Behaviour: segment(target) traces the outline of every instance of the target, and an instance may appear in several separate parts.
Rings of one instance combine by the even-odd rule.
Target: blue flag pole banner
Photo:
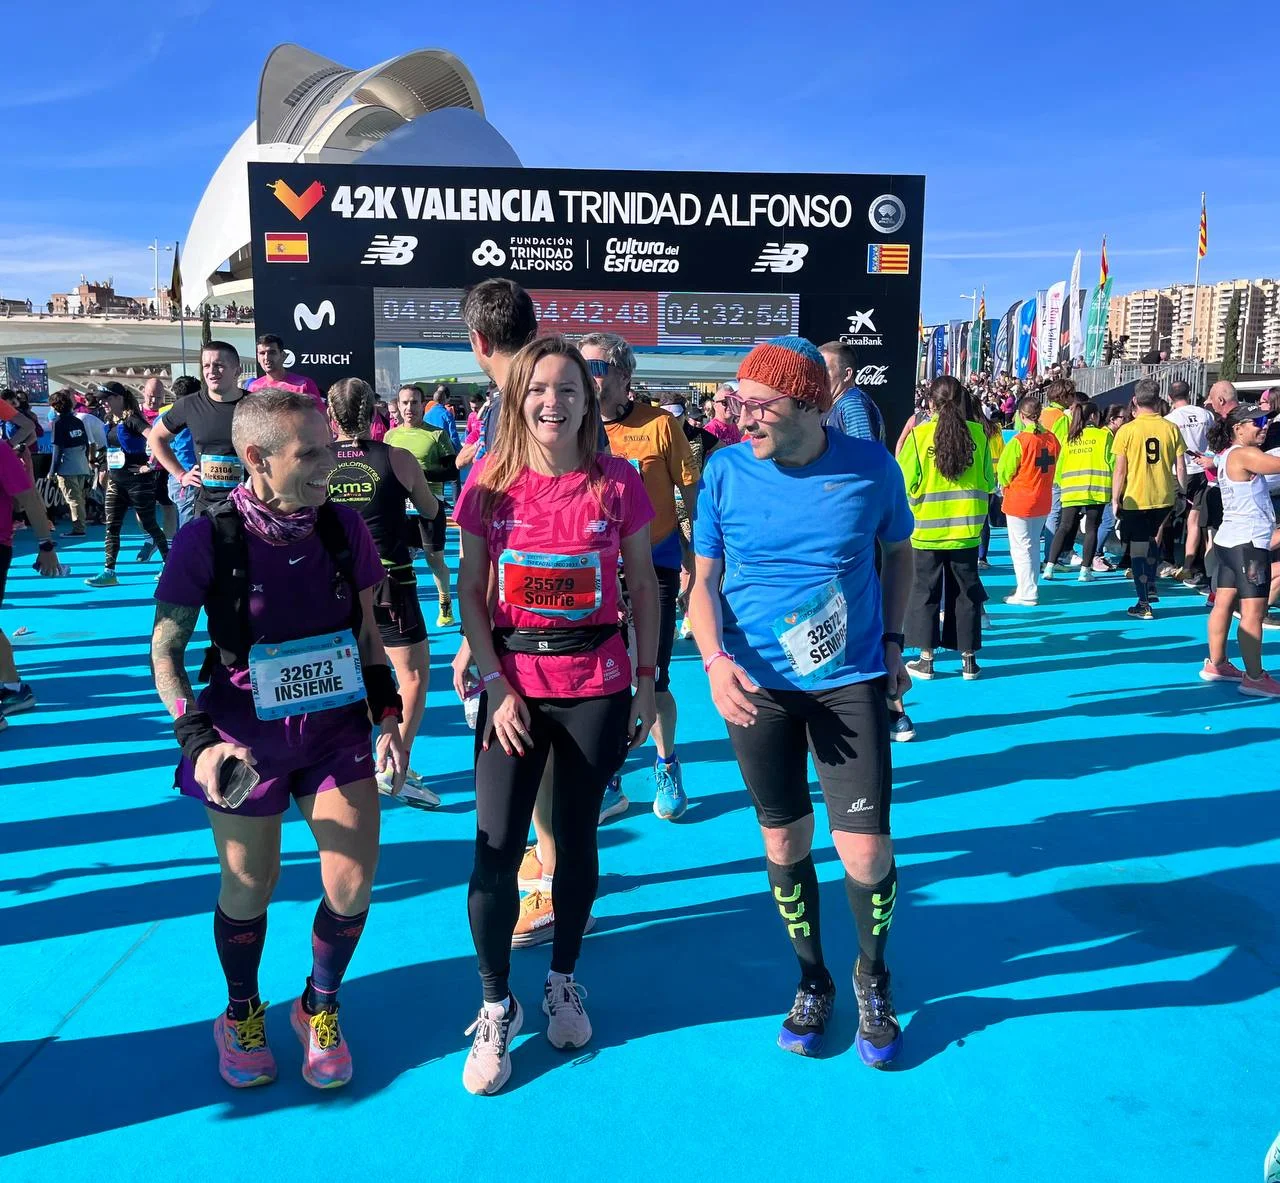
[[[1015,300],[1008,309],[1002,321],[1002,329],[1006,338],[1006,343],[1002,373],[1012,374],[1015,362],[1017,334],[1017,316],[1021,301]]]
[[[1017,317],[1017,335],[1016,356],[1014,372],[1018,379],[1024,380],[1028,377],[1031,361],[1032,338],[1035,333],[1037,301],[1033,299],[1022,302]]]
[[[929,378],[935,378],[945,373],[946,357],[946,327],[940,324],[933,329],[931,345],[931,368]]]
[[[945,373],[956,376],[959,372],[960,344],[963,322],[956,320],[951,320],[947,328],[947,367]]]
[[[1007,315],[999,323],[995,338],[993,350],[993,374],[998,375],[1007,372],[1008,356],[1008,333],[1009,327]]]

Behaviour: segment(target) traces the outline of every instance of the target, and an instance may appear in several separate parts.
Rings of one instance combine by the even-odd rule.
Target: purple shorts
[[[210,686],[200,695],[198,706],[212,715],[221,738],[247,747],[253,752],[260,781],[248,799],[233,811],[211,804],[195,780],[193,765],[184,756],[175,772],[175,785],[185,795],[196,798],[211,809],[241,816],[266,817],[285,814],[292,799],[308,796],[374,777],[372,735],[364,703],[269,722],[257,719],[250,694],[227,686]]]

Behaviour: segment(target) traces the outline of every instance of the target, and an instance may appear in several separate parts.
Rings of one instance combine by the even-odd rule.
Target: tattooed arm
[[[180,699],[193,704],[195,696],[185,666],[185,651],[199,617],[200,609],[159,601],[156,606],[150,653],[152,671],[158,695],[171,716],[177,717],[176,705]]]

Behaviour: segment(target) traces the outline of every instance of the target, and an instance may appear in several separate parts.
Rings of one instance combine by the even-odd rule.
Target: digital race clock
[[[576,291],[531,289],[540,334],[562,334],[573,337],[600,331],[615,332],[636,347],[746,347],[775,336],[799,333],[799,297],[795,294]],[[375,288],[374,293],[374,337],[384,343],[432,342],[446,344],[466,344],[469,335],[460,311],[464,292],[461,288]]]

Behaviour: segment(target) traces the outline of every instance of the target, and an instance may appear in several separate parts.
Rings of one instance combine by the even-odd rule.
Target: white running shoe
[[[491,1014],[484,1005],[474,1021],[463,1034],[474,1035],[472,1047],[464,1064],[463,1083],[468,1092],[477,1095],[490,1095],[499,1091],[511,1075],[510,1044],[522,1028],[523,1010],[512,994],[507,1012],[502,1018]]]
[[[546,1036],[553,1046],[561,1050],[583,1048],[592,1036],[592,1027],[581,1001],[588,995],[586,989],[571,978],[553,983],[549,978],[545,985],[542,1009],[550,1019]]]

